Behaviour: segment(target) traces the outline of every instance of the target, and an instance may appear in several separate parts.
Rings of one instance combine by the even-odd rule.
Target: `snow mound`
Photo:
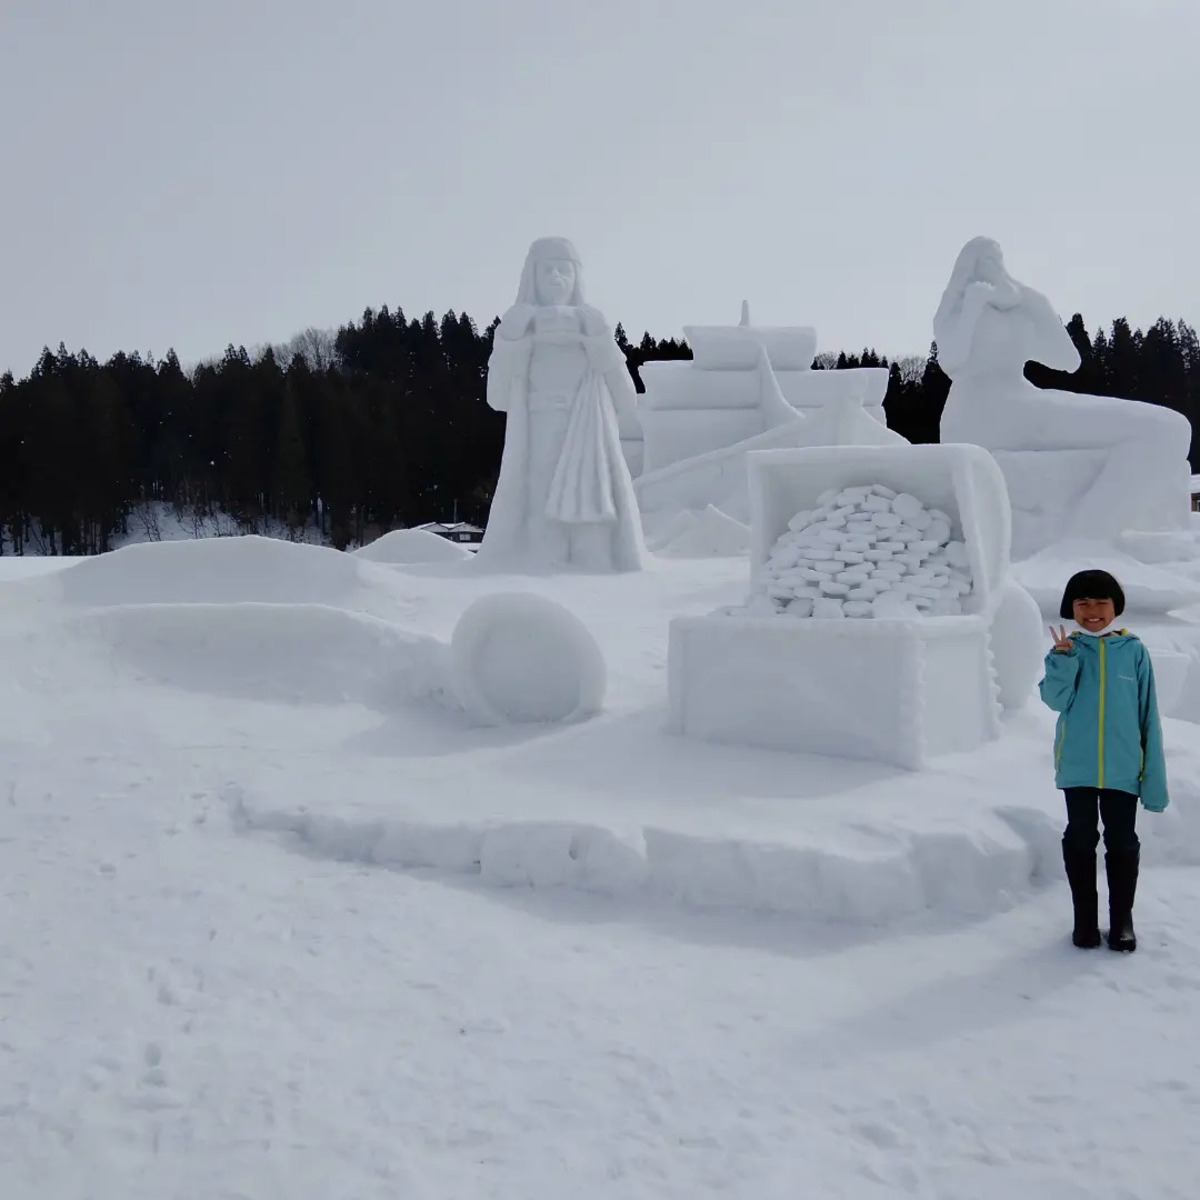
[[[668,556],[695,558],[740,556],[749,553],[752,540],[750,528],[710,504],[698,513],[688,513],[665,542],[660,544],[658,552]]]
[[[382,620],[328,606],[241,603],[233,604],[161,604],[110,606],[79,617],[78,626],[94,636],[142,679],[187,691],[238,699],[295,704],[359,704],[386,712],[416,701],[441,699],[446,690],[445,646],[433,638],[412,634]]]
[[[359,566],[352,557],[328,548],[249,535],[243,537],[202,539],[184,542],[135,544],[97,557],[84,559],[57,576],[66,603],[83,608],[133,604],[182,604],[287,603],[336,604],[360,586]]]
[[[769,553],[763,576],[766,599],[774,610],[799,618],[900,618],[961,615],[973,587],[966,544],[953,538],[954,521],[947,513],[927,507],[917,497],[876,484],[831,490],[818,497],[816,509],[795,514]],[[750,601],[763,607],[762,592]]]
[[[399,565],[462,561],[474,557],[471,551],[432,532],[420,529],[402,529],[389,532],[369,544],[354,551],[356,557],[377,563]]]
[[[580,719],[596,713],[603,703],[607,674],[602,651],[585,625],[566,608],[541,596],[521,593],[500,593],[481,598],[466,610],[453,632],[450,649],[451,677],[460,703],[480,724],[493,725],[562,722]]]

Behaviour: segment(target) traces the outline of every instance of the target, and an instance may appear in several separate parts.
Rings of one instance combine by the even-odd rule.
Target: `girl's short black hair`
[[[1073,619],[1073,606],[1075,601],[1081,599],[1107,599],[1113,601],[1115,614],[1120,617],[1125,607],[1125,595],[1119,582],[1109,573],[1103,570],[1091,569],[1076,573],[1067,583],[1060,608],[1060,617],[1065,620]]]

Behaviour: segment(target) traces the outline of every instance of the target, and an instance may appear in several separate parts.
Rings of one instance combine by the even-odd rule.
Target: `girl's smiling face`
[[[1083,629],[1089,632],[1099,632],[1114,622],[1116,618],[1114,602],[1110,599],[1079,598],[1073,602],[1073,616],[1076,623]]]

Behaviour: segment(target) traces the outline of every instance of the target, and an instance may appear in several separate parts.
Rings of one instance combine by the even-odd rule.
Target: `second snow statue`
[[[995,241],[975,237],[961,250],[933,324],[941,366],[953,381],[940,422],[941,441],[974,443],[992,452],[1006,476],[1014,511],[1014,555],[1022,559],[1065,537],[1111,541],[1127,533],[1185,532],[1189,529],[1188,498],[1190,426],[1180,413],[1148,403],[1035,387],[1023,374],[1029,360],[1069,374],[1080,368],[1080,353],[1046,297],[1011,277]]]
[[[508,415],[500,474],[478,560],[499,569],[542,570],[576,568],[598,572],[640,570],[645,556],[639,511],[621,445],[619,422],[636,423],[636,396],[625,362],[602,313],[584,303],[581,266],[573,244],[561,237],[535,240],[526,259],[516,303],[506,312],[497,329],[488,370],[487,395],[489,406]]]

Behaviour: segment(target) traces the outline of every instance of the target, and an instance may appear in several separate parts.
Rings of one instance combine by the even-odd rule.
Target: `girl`
[[[1064,863],[1074,903],[1073,945],[1084,948],[1100,946],[1096,881],[1096,849],[1100,838],[1098,818],[1103,821],[1110,919],[1107,945],[1115,951],[1136,950],[1132,911],[1139,869],[1140,843],[1134,828],[1138,798],[1148,811],[1162,812],[1168,805],[1165,760],[1151,658],[1143,644],[1128,631],[1110,629],[1126,603],[1118,581],[1100,569],[1075,574],[1067,584],[1060,609],[1062,620],[1073,620],[1078,629],[1068,635],[1065,627],[1050,630],[1054,644],[1045,661],[1045,676],[1038,687],[1043,701],[1059,714],[1055,741],[1056,785],[1065,792],[1068,820],[1062,843]]]

